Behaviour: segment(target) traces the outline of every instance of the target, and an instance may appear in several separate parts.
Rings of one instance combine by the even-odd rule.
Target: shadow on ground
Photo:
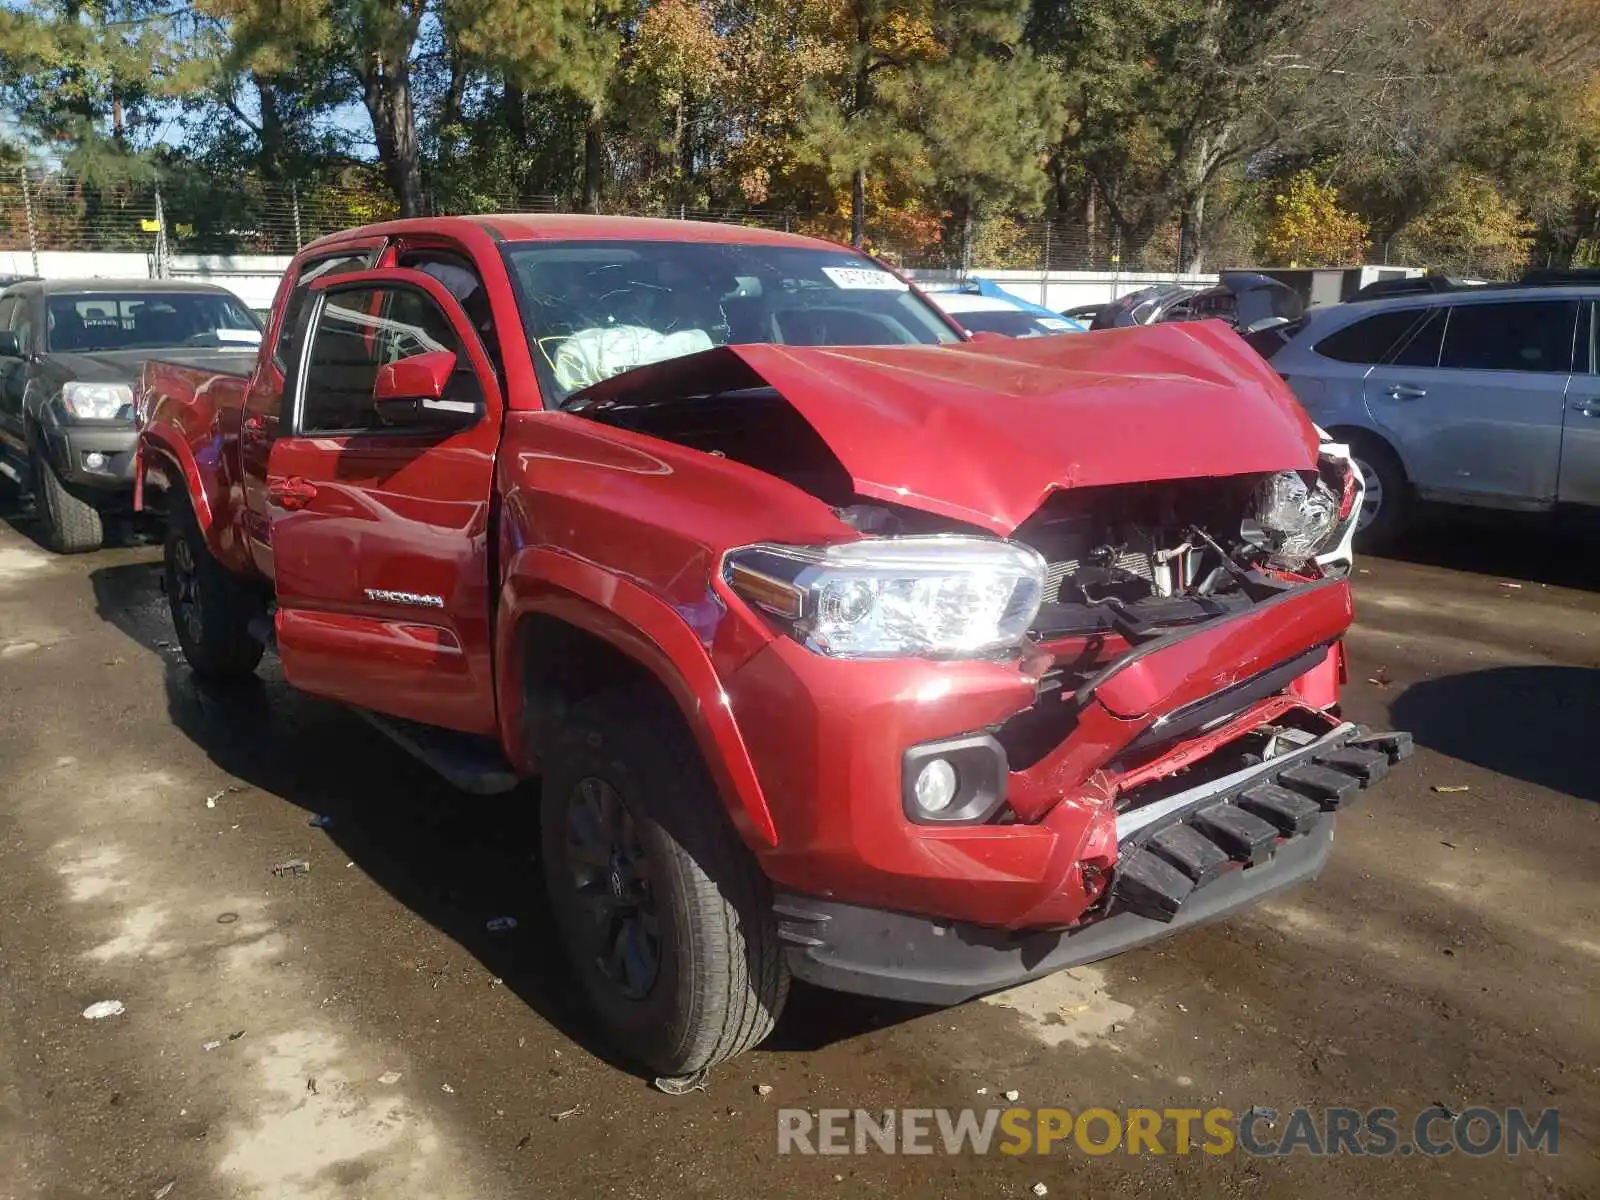
[[[44,540],[44,530],[37,516],[32,500],[22,495],[8,479],[0,477],[0,519],[41,549],[53,553]],[[124,548],[159,544],[161,536],[159,526],[150,519],[128,514],[105,517],[106,548]]]
[[[1390,711],[1395,727],[1412,731],[1417,743],[1463,762],[1590,801],[1600,801],[1600,776],[1595,771],[1594,722],[1600,711],[1600,669],[1556,666],[1506,666],[1411,684],[1392,704]]]
[[[1552,529],[1547,518],[1480,510],[1422,509],[1413,528],[1393,548],[1385,550],[1383,557],[1489,576],[1600,592],[1600,538],[1592,528]]]
[[[505,797],[474,797],[456,791],[352,712],[290,689],[270,654],[254,681],[226,689],[199,684],[177,654],[155,562],[103,567],[90,573],[99,616],[164,660],[166,704],[172,722],[222,770],[247,784],[333,821],[326,833],[366,874],[407,907],[457,942],[561,1033],[619,1069],[640,1074],[605,1045],[589,1020],[578,988],[555,937],[538,865],[537,789],[531,785]],[[815,991],[797,985],[780,1026],[763,1048],[781,1051],[811,1050],[917,1016],[925,1009]],[[486,921],[509,913],[520,921],[513,935],[487,933]]]

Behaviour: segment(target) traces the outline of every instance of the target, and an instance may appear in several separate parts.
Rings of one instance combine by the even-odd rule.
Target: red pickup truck
[[[137,392],[139,504],[167,512],[166,585],[179,643],[196,676],[220,682],[249,675],[272,644],[292,685],[355,707],[467,791],[496,792],[538,776],[543,870],[554,919],[601,1024],[623,1049],[662,1073],[692,1072],[753,1046],[773,1027],[792,976],[841,990],[947,1004],[1120,951],[1230,912],[1314,875],[1330,853],[1336,811],[1410,752],[1410,738],[1341,721],[1337,703],[1352,605],[1347,548],[1362,494],[1348,457],[1326,445],[1280,381],[1236,335],[1215,321],[1021,341],[969,338],[893,271],[845,246],[724,225],[577,216],[488,216],[394,222],[342,233],[303,249],[282,283],[258,360],[248,374],[153,360]]]

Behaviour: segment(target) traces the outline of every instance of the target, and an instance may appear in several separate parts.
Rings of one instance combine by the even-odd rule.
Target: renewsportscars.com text
[[[1559,1153],[1559,1110],[1473,1107],[1458,1113],[1437,1105],[1405,1118],[1391,1107],[1275,1110],[1258,1106],[1240,1113],[1227,1109],[1089,1108],[1076,1113],[1063,1108],[953,1109],[779,1109],[776,1146],[780,1154],[990,1154],[1187,1154],[1277,1156],[1291,1155],[1424,1156]]]

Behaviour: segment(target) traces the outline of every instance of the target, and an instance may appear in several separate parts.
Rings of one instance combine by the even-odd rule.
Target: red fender
[[[192,454],[187,444],[172,436],[163,426],[150,426],[141,431],[137,451],[138,457],[136,485],[142,494],[144,476],[152,460],[158,458],[167,460],[177,469],[183,481],[201,531],[209,535],[213,521],[212,506]]]
[[[523,657],[517,644],[522,617],[549,614],[600,638],[650,671],[669,691],[688,722],[742,837],[776,847],[778,835],[752,762],[709,654],[690,626],[671,606],[641,587],[594,564],[543,547],[520,550],[509,563],[499,603],[496,656],[499,665],[499,706],[502,740],[513,762],[531,773],[536,767],[523,745]]]

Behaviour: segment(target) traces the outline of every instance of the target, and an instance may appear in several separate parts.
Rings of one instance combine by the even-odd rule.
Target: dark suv
[[[128,506],[132,489],[135,434],[132,419],[132,388],[143,362],[154,353],[189,348],[214,361],[218,352],[253,351],[260,341],[260,324],[248,308],[227,289],[203,283],[153,281],[22,281],[0,293],[0,475],[34,496],[48,545],[62,554],[96,549],[103,541],[103,513]]]

